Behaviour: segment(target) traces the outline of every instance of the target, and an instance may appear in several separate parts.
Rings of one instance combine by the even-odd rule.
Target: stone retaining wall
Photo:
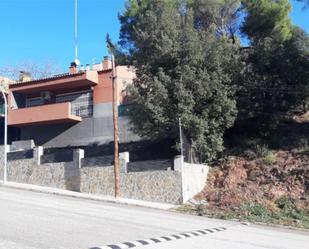
[[[122,197],[155,202],[178,204],[182,203],[181,176],[180,172],[170,171],[153,171],[149,172],[122,173],[120,175],[120,188]],[[108,167],[89,167],[81,168],[80,180],[81,180],[80,192],[104,195],[114,195],[114,169],[112,165]]]
[[[131,197],[129,198],[135,199],[155,202],[177,204],[183,204],[182,193],[182,183],[181,172],[171,171],[150,171],[148,172],[134,172],[122,175],[121,180],[121,185],[124,196]]]
[[[16,160],[8,162],[8,171],[7,180],[14,182],[37,185],[69,190],[75,191],[79,191],[80,187],[80,181],[79,170],[74,162],[67,162],[46,164],[38,165],[36,161],[32,159],[25,159],[23,160]]]
[[[91,167],[80,167],[82,164],[82,160],[79,156],[81,152],[74,152],[74,161],[68,162],[38,164],[38,160],[35,156],[31,159],[15,160],[8,162],[8,181],[50,187],[87,193],[114,196],[114,166],[99,165],[102,160],[99,157],[96,161],[94,157],[93,162],[97,162],[98,165],[91,165]],[[202,166],[197,167],[195,171],[194,167],[189,169],[190,165],[181,164],[180,170],[158,170],[135,172],[131,172],[121,171],[120,178],[120,186],[122,197],[155,202],[176,204],[180,204],[193,196],[201,187],[205,181],[205,174],[207,174]],[[0,146],[0,174],[1,180],[3,177],[3,147]],[[202,172],[201,177],[198,175]]]

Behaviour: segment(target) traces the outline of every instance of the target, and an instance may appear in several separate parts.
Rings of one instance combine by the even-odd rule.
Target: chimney
[[[21,71],[20,70],[19,80],[20,82],[24,82],[31,81],[31,74],[29,72]]]
[[[109,57],[110,56],[104,56],[103,65],[103,70],[111,69],[112,67],[112,63]]]
[[[69,69],[69,73],[73,74],[76,73],[77,73],[77,66],[75,62],[72,62],[70,65]]]

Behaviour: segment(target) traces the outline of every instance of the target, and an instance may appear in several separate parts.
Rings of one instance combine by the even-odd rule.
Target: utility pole
[[[7,124],[7,106],[8,108],[7,100],[6,96],[3,90],[0,89],[4,100],[4,167],[3,180],[3,184],[5,184],[7,180],[7,132],[8,134],[7,129],[8,125]]]
[[[118,101],[117,103],[118,96],[116,76],[115,59],[113,53],[112,55],[112,80],[113,88],[112,86],[113,92],[113,115],[114,135],[114,171],[115,191],[115,198],[120,197],[120,188],[119,159],[118,137]]]

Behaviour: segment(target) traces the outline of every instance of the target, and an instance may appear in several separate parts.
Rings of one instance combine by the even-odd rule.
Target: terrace
[[[23,126],[37,124],[45,124],[71,122],[80,122],[83,117],[90,117],[93,113],[93,92],[92,87],[98,84],[98,76],[96,71],[88,71],[72,74],[61,75],[50,78],[29,81],[17,83],[10,85],[9,106],[9,115],[8,124],[14,126]]]

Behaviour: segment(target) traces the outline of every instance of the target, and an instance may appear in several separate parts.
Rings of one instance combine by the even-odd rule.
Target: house
[[[48,147],[62,147],[79,146],[98,145],[111,142],[113,141],[113,121],[112,102],[113,96],[112,85],[112,64],[109,57],[105,57],[101,63],[95,65],[78,68],[75,63],[71,63],[68,73],[46,78],[32,80],[29,74],[25,73],[21,74],[20,81],[9,85],[8,94],[8,123],[9,127],[17,127],[19,130],[19,140],[27,140],[32,139],[36,145]],[[127,85],[132,83],[135,76],[135,71],[133,67],[123,66],[117,66],[115,78],[117,95],[117,104],[122,110],[125,103],[125,95],[124,91]],[[118,120],[119,122],[119,136],[120,142],[128,142],[135,141],[140,138],[131,132],[127,116],[120,116]]]
[[[0,93],[0,145],[3,144],[4,140],[4,117],[5,113],[4,101],[2,93]],[[15,81],[11,79],[6,77],[0,76],[0,89],[7,97],[8,92],[9,84],[11,84],[15,82]],[[14,139],[18,137],[18,130],[13,127],[8,130],[8,136],[9,140],[13,138]]]

